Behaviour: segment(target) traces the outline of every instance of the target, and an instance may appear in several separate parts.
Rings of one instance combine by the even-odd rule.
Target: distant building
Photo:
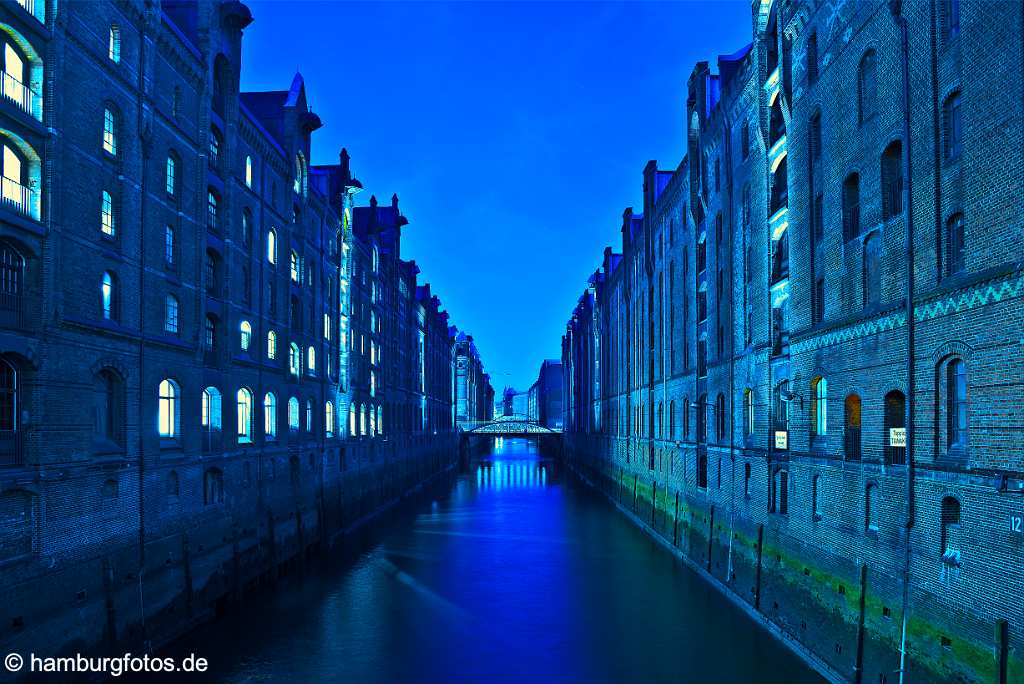
[[[558,359],[548,359],[542,363],[537,379],[528,391],[528,417],[544,426],[552,429],[561,430],[563,426],[562,399],[563,387],[562,364]]]
[[[490,383],[490,377],[484,370],[480,356],[472,336],[451,327],[448,331],[454,343],[455,369],[454,377],[455,393],[454,411],[456,424],[462,426],[492,419],[491,407],[494,403],[494,391]]]
[[[508,386],[503,390],[500,413],[500,417],[512,417],[525,418],[528,414],[528,392],[520,392],[512,387]]]

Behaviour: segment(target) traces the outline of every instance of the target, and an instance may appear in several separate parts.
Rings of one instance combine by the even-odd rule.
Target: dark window
[[[812,33],[808,38],[806,45],[806,64],[807,82],[809,86],[815,84],[818,78],[818,57],[817,38],[816,33]]]
[[[961,97],[959,92],[955,92],[946,99],[943,108],[943,124],[944,150],[946,159],[951,160],[959,157],[961,152],[962,140]]]
[[[848,176],[843,184],[843,231],[844,241],[848,241],[860,235],[859,178],[858,174],[854,173]]]
[[[813,225],[813,235],[814,243],[816,247],[823,243],[824,227],[823,196],[819,193],[815,198],[814,202],[812,219]]]
[[[223,472],[216,468],[210,468],[204,472],[204,505],[210,505],[222,503],[224,494],[223,489]]]
[[[944,271],[943,275],[948,277],[964,271],[965,265],[965,238],[964,223],[962,215],[958,213],[950,217],[946,222],[943,248],[944,266]]]
[[[820,111],[816,111],[811,117],[810,121],[809,140],[809,150],[810,156],[813,162],[817,162],[820,158],[822,150],[822,120]]]
[[[727,440],[727,420],[724,394],[719,394],[716,400],[715,408],[716,420],[716,438],[719,443],[725,443]]]
[[[961,504],[956,498],[947,496],[942,499],[941,506],[941,528],[940,551],[944,555],[949,548],[951,528],[954,529],[960,525],[961,515]]]
[[[861,401],[859,396],[851,393],[844,402],[844,451],[846,460],[861,460],[862,455],[861,448]]]
[[[942,22],[942,28],[947,39],[951,39],[955,37],[959,34],[960,26],[960,0],[942,0],[941,4]]]
[[[697,486],[702,489],[707,489],[708,485],[708,458],[706,454],[701,453],[698,457],[698,470],[697,477],[698,481]]]
[[[874,115],[876,108],[877,89],[876,56],[874,50],[870,50],[862,57],[858,73],[858,83],[859,121],[862,123]]]
[[[745,497],[750,497],[750,491],[751,471],[751,467],[750,463],[745,463],[744,468],[744,493]]]
[[[18,428],[18,417],[17,413],[20,409],[19,404],[17,370],[5,359],[0,359],[0,435],[11,433]]]
[[[901,465],[906,463],[905,431],[905,398],[903,393],[897,390],[893,390],[885,395],[884,425],[883,443],[885,447],[885,462],[890,465]]]
[[[709,406],[707,400],[707,395],[700,395],[696,409],[696,437],[698,442],[703,443],[707,443],[707,413]]]
[[[960,359],[953,359],[947,364],[946,373],[947,446],[951,448],[957,447],[962,448],[966,446],[968,437],[967,404],[967,388],[965,363]]]
[[[212,316],[207,316],[205,320],[204,329],[204,337],[206,349],[210,351],[214,350],[216,347],[216,322]]]
[[[883,221],[903,213],[903,189],[901,141],[893,141],[885,150],[881,159],[881,171],[882,209]]]
[[[748,158],[750,149],[749,121],[744,121],[741,128],[741,139],[740,144],[741,156],[744,160]]]
[[[819,277],[815,282],[812,300],[812,323],[816,324],[822,322],[824,318],[825,292],[825,281],[823,277]]]
[[[877,232],[873,232],[865,239],[863,250],[863,301],[865,306],[879,303],[881,299],[881,238]]]

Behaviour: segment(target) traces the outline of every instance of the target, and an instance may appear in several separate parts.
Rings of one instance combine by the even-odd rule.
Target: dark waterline
[[[279,591],[251,596],[244,607],[196,632],[170,650],[171,655],[194,653],[210,660],[209,681],[242,682],[521,682],[821,682],[821,678],[774,638],[620,514],[605,499],[570,478],[561,477],[554,462],[541,457],[526,440],[506,440],[448,487],[376,523],[364,535],[364,549],[352,558],[333,557],[310,565],[301,577],[292,577]]]

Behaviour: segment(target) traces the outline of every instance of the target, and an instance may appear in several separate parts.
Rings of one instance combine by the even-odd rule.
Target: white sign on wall
[[[775,431],[775,449],[780,450],[788,450],[788,431]]]
[[[890,428],[889,435],[889,443],[891,447],[906,447],[906,428],[901,427],[899,428]]]

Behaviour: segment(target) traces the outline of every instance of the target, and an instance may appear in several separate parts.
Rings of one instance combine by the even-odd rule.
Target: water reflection
[[[590,490],[560,475],[557,462],[544,457],[530,441],[503,438],[448,489],[404,509],[367,532],[370,542],[354,561],[336,562],[337,552],[299,580],[251,600],[235,614],[200,630],[174,651],[208,656],[212,667],[205,681],[332,681],[384,683],[559,682],[815,682],[822,681],[776,641]]]

